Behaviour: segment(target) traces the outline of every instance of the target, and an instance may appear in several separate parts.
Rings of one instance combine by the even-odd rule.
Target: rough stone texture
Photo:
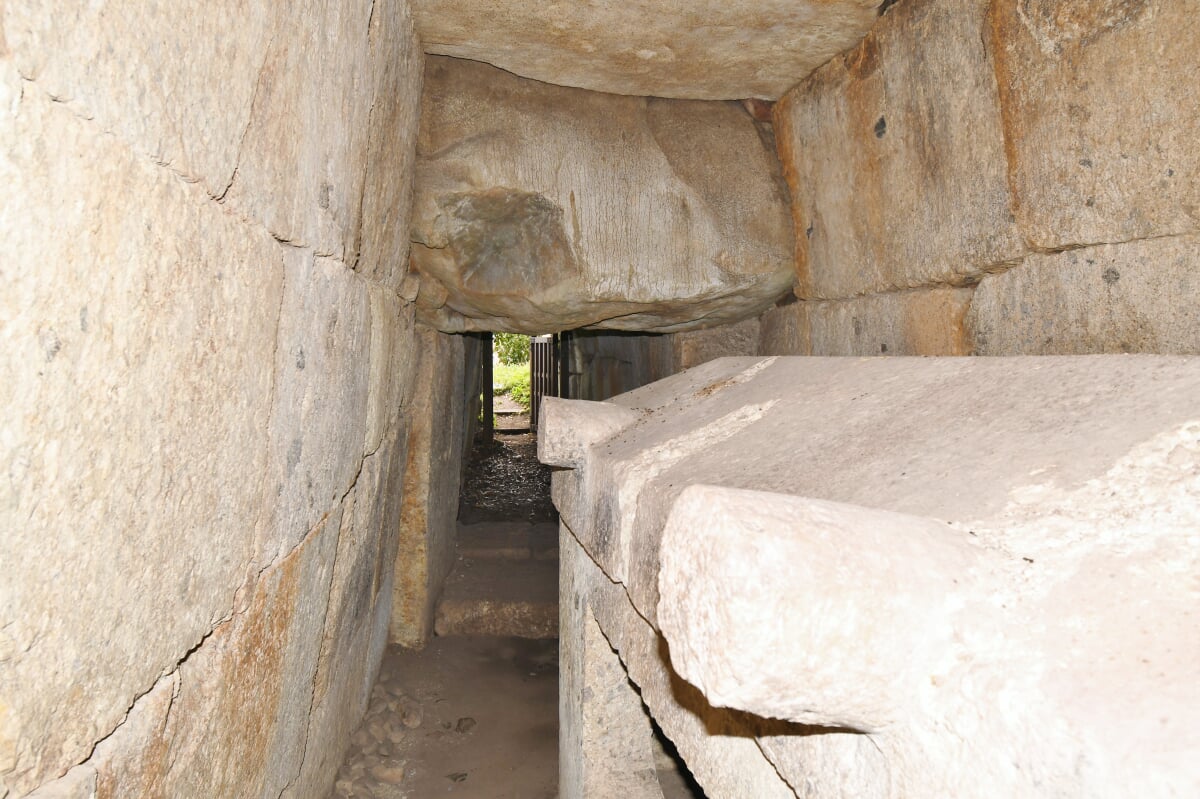
[[[278,343],[275,354],[275,401],[269,428],[270,469],[258,547],[264,564],[291,550],[329,509],[337,505],[353,483],[361,463],[367,434],[370,373],[360,365],[369,364],[372,355],[370,303],[366,284],[334,259],[314,257],[312,251],[289,248],[285,256],[288,268],[278,322]]]
[[[555,3],[548,6],[523,0],[505,0],[488,4],[485,11],[473,0],[418,0],[414,4],[419,34],[428,52],[491,63],[512,73],[550,83],[620,94],[699,99],[777,98],[824,61],[856,43],[875,20],[877,0],[760,0],[756,3],[702,0],[666,5],[656,0],[635,0],[619,4],[589,3]]]
[[[595,722],[604,712],[592,705],[611,700],[607,693],[584,682],[587,677],[612,672],[613,650],[656,721],[675,746],[708,796],[717,799],[761,798],[766,799],[790,799],[794,794],[756,744],[755,736],[790,728],[710,706],[699,693],[671,671],[664,641],[634,607],[625,591],[599,568],[569,529],[563,526],[560,541],[563,597],[569,598],[561,603],[560,671],[560,788],[563,799],[599,799],[615,794],[607,789],[621,771],[614,758],[633,749],[645,733],[645,718],[625,717],[632,727],[618,727],[623,717],[609,713],[610,728],[602,729]],[[636,759],[626,764],[626,781],[636,781],[636,772],[645,767]],[[587,633],[592,623],[598,625],[600,636]]]
[[[672,338],[675,371],[686,369],[719,357],[734,356],[750,356],[757,355],[760,336],[760,323],[758,319],[748,319],[734,324],[676,334]]]
[[[405,470],[389,640],[405,646],[421,646],[432,633],[435,604],[443,583],[453,564],[459,490],[461,482],[465,415],[463,337],[444,334],[419,326],[416,339],[417,354],[416,391],[408,414],[412,422]]]
[[[786,196],[775,159],[750,116],[738,105],[612,96],[536,83],[483,64],[433,57],[426,66],[413,227],[413,264],[421,276],[418,306],[422,319],[445,331],[498,329],[537,334],[592,325],[614,329],[668,331],[754,317],[791,286],[791,237]]]
[[[78,115],[94,122],[100,130],[111,132],[135,150],[187,178],[200,181],[210,196],[223,196],[234,177],[245,133],[260,82],[270,77],[264,70],[283,9],[264,5],[252,7],[225,2],[188,2],[163,6],[131,0],[65,7],[50,0],[10,0],[2,10],[4,34],[20,73]],[[180,53],[205,53],[205,58],[180,58]]]
[[[1010,215],[999,105],[990,55],[984,46],[986,0],[908,0],[891,7],[865,40],[848,53],[831,61],[786,95],[775,107],[776,139],[794,200],[798,297],[806,298],[845,298],[859,294],[943,283],[960,285],[981,275],[986,268],[1017,258],[1025,250]]]
[[[406,450],[403,433],[386,437],[374,454],[364,460],[360,477],[347,497],[343,514],[328,609],[315,676],[305,761],[297,782],[284,794],[284,799],[327,795],[351,734],[366,708],[387,639],[393,588],[393,570],[399,538],[399,517]],[[346,653],[365,653],[357,658]]]
[[[359,248],[364,188],[376,69],[384,66],[373,62],[368,26],[375,3],[370,0],[304,0],[277,8],[278,18],[244,135],[236,175],[224,199],[239,212],[258,218],[280,239],[353,264]],[[392,58],[394,41],[376,59]]]
[[[9,357],[0,366],[4,486],[0,496],[0,555],[0,797],[55,790],[100,741],[120,747],[120,771],[99,772],[98,792],[123,796],[273,796],[315,796],[336,765],[312,765],[300,781],[316,682],[333,699],[322,725],[356,724],[352,685],[371,676],[384,642],[394,542],[375,529],[344,545],[347,566],[332,576],[342,499],[354,486],[366,523],[383,525],[396,514],[379,493],[398,482],[375,477],[373,462],[404,457],[401,408],[411,384],[412,308],[393,293],[406,266],[407,205],[412,176],[401,145],[413,142],[420,58],[404,3],[288,8],[255,11],[224,2],[152,8],[121,1],[65,11],[31,0],[0,4],[0,226],[6,246],[0,302],[0,338]],[[344,607],[362,570],[376,587],[364,619],[344,620]],[[394,206],[391,220],[362,220],[358,208]],[[392,163],[367,166],[367,152],[394,152]],[[321,658],[323,631],[345,649]]]
[[[457,635],[492,635],[531,638],[557,638],[558,616],[558,596],[557,563],[552,560],[485,558],[459,557],[447,578],[436,608],[434,628],[438,636]]]
[[[414,175],[421,86],[425,59],[414,32],[409,2],[372,3],[370,38],[372,51],[371,62],[376,72],[365,163],[365,175],[360,216],[362,226],[359,256],[354,268],[366,277],[390,289],[399,290],[408,270],[412,191],[411,181],[396,181],[396,175]]]
[[[1004,113],[1004,133],[1008,146],[1013,203],[1022,233],[1037,247],[1054,248],[1200,231],[1200,150],[1195,143],[1200,122],[1200,96],[1183,76],[1200,72],[1200,53],[1193,45],[1200,35],[1195,5],[1187,0],[1072,0],[1054,3],[1035,0],[998,0],[992,15],[992,41]]]
[[[589,606],[657,717],[660,710],[641,675],[653,658],[622,639],[655,638],[652,625],[661,624],[675,666],[708,693],[706,701],[796,722],[854,728],[870,736],[831,737],[828,727],[754,731],[782,778],[815,796],[1188,795],[1200,787],[1192,711],[1200,702],[1193,666],[1200,654],[1194,621],[1200,454],[1200,424],[1194,399],[1200,387],[1200,359],[1133,356],[1122,358],[720,359],[610,401],[642,416],[607,439],[591,444],[583,467],[555,474],[554,495],[574,549],[562,544],[564,557],[594,574],[562,607]],[[689,485],[718,486],[676,520],[680,493]],[[691,765],[702,766],[706,755],[689,750],[663,725]],[[790,669],[785,664],[820,652],[818,667]],[[711,791],[700,770],[692,769],[711,796],[761,795],[755,792]],[[730,768],[729,755],[713,754],[712,769]],[[733,583],[761,601],[742,605]],[[599,602],[591,585],[615,598]]]
[[[340,511],[317,529],[299,547],[259,581],[246,610],[216,628],[207,641],[153,691],[139,699],[125,725],[98,746],[92,761],[98,772],[97,799],[137,796],[213,796],[244,797],[277,796],[297,775],[303,755],[308,713],[340,520]]]
[[[1200,252],[1200,236],[1182,236],[1091,247],[1050,255],[1032,255],[1020,266],[1002,274],[987,276],[976,290],[967,321],[977,354],[1078,354],[1123,352],[1200,354]]]
[[[973,289],[947,287],[870,295],[849,300],[827,301],[801,301],[772,309],[763,316],[759,355],[782,355],[863,356],[870,355],[971,355],[972,348],[964,326],[964,318],[970,306]]]
[[[77,766],[69,771],[60,779],[42,786],[27,796],[30,799],[94,799],[95,795],[97,775],[95,769],[89,766]]]
[[[6,252],[0,296],[0,336],[6,356],[0,364],[4,485],[0,493],[0,558],[6,575],[0,585],[0,778],[19,793],[66,771],[119,722],[134,697],[147,690],[228,613],[251,557],[252,531],[261,505],[283,253],[265,232],[238,224],[200,191],[128,150],[31,84],[17,81],[11,61],[0,58],[0,179],[7,188],[0,205]],[[138,202],[112,202],[115,197],[138,197]]]

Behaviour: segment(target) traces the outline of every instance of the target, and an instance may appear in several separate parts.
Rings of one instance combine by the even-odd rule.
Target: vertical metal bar
[[[494,437],[494,407],[493,384],[493,333],[486,333],[482,338],[482,344],[480,356],[481,360],[483,401],[482,402],[482,427],[489,441]]]
[[[559,360],[559,376],[558,380],[559,388],[557,396],[564,398],[570,398],[570,344],[571,334],[568,330],[560,334],[557,348]]]

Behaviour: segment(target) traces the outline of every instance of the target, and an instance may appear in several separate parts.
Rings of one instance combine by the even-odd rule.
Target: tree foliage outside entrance
[[[501,364],[511,365],[526,364],[530,359],[530,336],[521,334],[498,332],[493,336],[494,350]]]

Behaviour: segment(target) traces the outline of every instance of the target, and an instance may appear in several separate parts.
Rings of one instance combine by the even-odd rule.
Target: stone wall
[[[421,57],[404,0],[275,4],[110,2],[66,8],[37,0],[10,0],[0,5],[0,225],[5,246],[0,297],[0,426],[0,570],[0,796],[55,795],[214,797],[315,797],[327,794],[349,730],[359,722],[386,638],[413,385],[414,309],[397,292],[404,272]]]
[[[793,194],[798,301],[769,310],[762,319],[762,352],[824,355],[927,354],[1200,353],[1200,150],[1195,146],[1200,100],[1182,76],[1200,69],[1200,55],[1191,44],[1200,34],[1193,7],[1185,0],[1037,3],[1026,0],[904,0],[890,7],[864,41],[799,84],[775,106],[778,147]]]

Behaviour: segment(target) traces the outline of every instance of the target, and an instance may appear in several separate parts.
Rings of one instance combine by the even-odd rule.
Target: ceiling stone
[[[875,19],[879,0],[685,0],[669,3],[659,0],[580,0],[547,3],[528,0],[414,0],[417,29],[426,52],[486,62],[516,74],[549,83],[620,94],[695,99],[731,99],[758,98],[774,100],[830,58],[859,42]]]

